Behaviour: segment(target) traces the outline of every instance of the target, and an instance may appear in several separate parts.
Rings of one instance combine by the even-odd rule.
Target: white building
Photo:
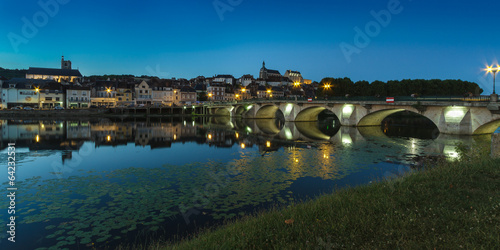
[[[20,106],[27,107],[25,106],[35,107],[39,107],[40,103],[40,90],[39,86],[43,84],[44,81],[40,81],[24,79],[20,78],[15,78],[3,83],[1,91],[1,98],[2,108],[8,109],[13,107]]]
[[[85,87],[73,85],[73,86],[68,87],[68,89],[66,89],[66,108],[89,108],[91,100],[91,90],[89,87]]]
[[[235,81],[235,78],[231,75],[218,75],[214,77],[213,80],[214,83],[218,83],[234,85]]]

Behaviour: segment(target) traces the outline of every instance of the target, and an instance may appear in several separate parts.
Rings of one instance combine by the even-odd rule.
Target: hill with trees
[[[2,76],[10,80],[10,79],[15,78],[24,78],[26,75],[27,70],[25,69],[20,69],[22,70],[17,69],[11,70],[13,69],[5,69],[1,67],[0,68],[0,76]]]

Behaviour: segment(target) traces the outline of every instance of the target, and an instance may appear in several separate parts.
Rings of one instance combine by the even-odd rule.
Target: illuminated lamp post
[[[495,88],[496,74],[500,71],[500,67],[497,63],[497,67],[495,68],[491,67],[493,66],[489,66],[485,69],[488,73],[492,73],[493,75],[493,92],[494,96],[496,93]]]

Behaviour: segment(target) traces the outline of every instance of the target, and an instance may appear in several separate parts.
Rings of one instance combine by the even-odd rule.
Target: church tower
[[[267,70],[265,66],[265,61],[263,61],[263,65],[260,71],[259,78],[266,79],[267,79]]]
[[[71,62],[70,60],[65,61],[64,58],[64,56],[62,56],[61,63],[61,69],[72,69]]]

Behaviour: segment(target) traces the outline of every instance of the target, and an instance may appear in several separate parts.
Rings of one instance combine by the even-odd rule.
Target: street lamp
[[[496,74],[500,71],[500,67],[497,63],[497,67],[495,68],[491,67],[493,66],[488,66],[486,69],[486,70],[488,73],[492,73],[493,75],[493,94],[497,94],[495,92],[495,86]]]

